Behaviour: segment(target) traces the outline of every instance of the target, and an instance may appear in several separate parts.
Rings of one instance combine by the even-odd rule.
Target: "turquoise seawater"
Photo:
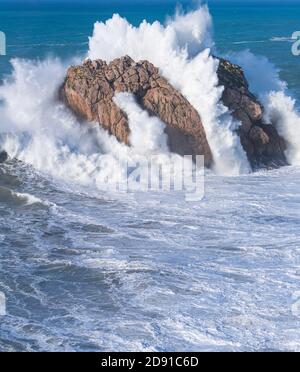
[[[138,144],[126,155],[123,147],[97,126],[83,125],[57,98],[57,91],[65,76],[66,69],[74,57],[85,57],[88,51],[88,37],[92,35],[95,21],[106,21],[116,12],[136,26],[144,19],[163,22],[174,13],[176,1],[105,0],[93,5],[89,1],[43,2],[43,6],[26,1],[6,4],[0,0],[0,29],[7,35],[7,56],[0,56],[0,145],[9,153],[9,160],[0,165],[0,351],[300,351],[299,305],[300,301],[300,167],[300,117],[289,98],[279,90],[265,107],[280,115],[278,124],[289,140],[288,153],[293,165],[272,171],[219,173],[208,171],[205,178],[205,198],[200,202],[187,201],[182,192],[112,193],[101,188],[101,180],[113,168],[102,163],[104,154],[122,161],[140,159],[140,154],[152,154],[153,144],[162,143],[161,126],[153,128],[153,119],[143,115],[138,128],[132,127]],[[199,107],[203,121],[210,128],[213,149],[220,163],[234,167],[247,159],[238,142],[232,141],[232,131],[219,109],[214,66],[202,49],[196,57],[182,63],[182,39],[193,46],[193,32],[207,11],[200,9],[195,19],[190,12],[178,31],[171,21],[172,37],[158,24],[158,35],[152,39],[153,27],[140,28],[127,43],[128,31],[123,33],[116,16],[113,27],[102,27],[93,40],[97,54],[108,56],[110,51],[141,54],[154,59]],[[249,50],[256,56],[266,56],[280,71],[281,80],[287,81],[291,93],[300,100],[300,58],[291,54],[291,34],[300,28],[300,5],[283,2],[231,3],[227,1],[208,2],[214,25],[215,54],[223,55]],[[254,58],[245,68],[253,85],[268,85],[268,98],[273,67]],[[182,11],[193,8],[192,1],[184,1]],[[156,45],[165,46],[164,53],[157,53]]]
[[[88,37],[92,35],[94,22],[107,20],[116,12],[127,18],[134,25],[138,25],[144,18],[151,22],[156,20],[163,21],[174,14],[177,2],[172,0],[166,1],[121,1],[115,0],[111,2],[101,0],[97,3],[81,2],[72,5],[63,1],[50,4],[46,2],[43,6],[36,4],[0,4],[0,30],[6,33],[7,39],[7,57],[0,57],[0,76],[10,71],[9,59],[14,58],[42,59],[49,55],[64,58],[68,58],[75,55],[84,55],[88,48]],[[220,53],[224,53],[248,49],[257,55],[264,55],[280,69],[282,79],[288,82],[290,88],[300,99],[300,57],[293,56],[291,52],[291,37],[294,31],[300,30],[300,4],[285,2],[229,2],[208,2],[214,23],[214,38],[217,49]],[[193,9],[193,1],[184,1],[180,4],[182,9]]]

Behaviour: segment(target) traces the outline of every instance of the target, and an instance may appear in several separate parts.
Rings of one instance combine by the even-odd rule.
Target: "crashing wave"
[[[161,146],[158,125],[150,118],[143,118],[147,123],[147,132],[151,140],[142,146],[138,146],[128,149],[96,125],[85,126],[57,100],[57,92],[63,81],[67,65],[56,59],[49,59],[41,62],[13,59],[13,73],[0,88],[0,99],[4,102],[0,109],[1,120],[0,137],[0,148],[8,152],[10,156],[17,158],[57,177],[64,178],[85,184],[100,185],[103,173],[108,174],[107,157],[103,161],[103,155],[109,155],[111,163],[122,171],[122,164],[116,160],[121,158],[124,162],[138,160],[141,154]],[[212,20],[207,7],[203,6],[195,11],[185,14],[178,14],[164,24],[157,21],[151,24],[145,21],[135,28],[125,19],[116,14],[105,23],[96,23],[93,35],[90,39],[87,57],[94,59],[101,58],[107,61],[127,54],[136,60],[148,59],[155,64],[172,85],[184,95],[200,114],[214,158],[215,165],[214,170],[217,174],[234,175],[249,171],[249,164],[236,131],[238,124],[221,102],[223,88],[218,85],[217,71],[219,62],[210,54],[214,44],[211,36]],[[266,59],[258,58],[248,53],[239,53],[234,56],[234,60],[244,68],[249,79],[251,88],[259,97],[266,106],[266,116],[276,122],[279,130],[288,141],[287,157],[291,164],[300,164],[299,115],[291,98],[287,95],[285,84],[280,81],[272,66]],[[141,137],[134,124],[137,117],[137,109],[128,98],[119,103],[132,119],[133,138],[138,145]],[[113,180],[115,174],[110,175]]]

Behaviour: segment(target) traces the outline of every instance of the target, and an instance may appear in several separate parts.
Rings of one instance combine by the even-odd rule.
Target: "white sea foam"
[[[116,14],[105,23],[96,23],[93,36],[90,40],[89,58],[94,59],[100,58],[109,61],[127,54],[136,60],[148,59],[158,67],[163,75],[183,94],[198,111],[202,119],[213,154],[215,165],[214,170],[220,174],[238,174],[249,170],[247,159],[238,137],[234,132],[238,125],[227,112],[226,108],[220,103],[222,88],[218,87],[217,68],[219,63],[209,54],[213,45],[210,34],[212,21],[207,7],[203,6],[197,10],[184,15],[178,13],[174,19],[169,19],[165,26],[158,22],[150,24],[145,21],[138,27],[134,27],[125,19]]]
[[[0,201],[3,202],[8,203],[12,203],[18,205],[25,205],[29,206],[34,204],[38,204],[43,205],[49,207],[54,205],[37,197],[33,195],[26,193],[22,193],[16,192],[5,187],[0,187]]]
[[[9,316],[0,320],[4,331],[1,341],[5,349],[65,351],[103,351],[113,349],[119,351],[229,351],[300,350],[299,319],[293,310],[300,283],[299,240],[299,169],[294,167],[231,178],[208,176],[206,197],[203,203],[186,204],[179,199],[177,193],[160,196],[153,194],[119,202],[104,202],[96,187],[89,195],[72,195],[77,182],[96,185],[111,167],[104,164],[104,159],[113,163],[119,153],[123,161],[139,159],[145,153],[161,152],[168,157],[162,123],[144,114],[130,95],[116,96],[117,103],[128,114],[133,147],[128,149],[94,125],[80,125],[71,113],[55,100],[67,66],[54,59],[38,63],[14,60],[14,75],[0,89],[4,105],[1,109],[0,143],[11,155],[53,175],[76,182],[57,182],[61,187],[53,189],[42,182],[43,191],[60,206],[46,215],[36,213],[35,208],[27,207],[27,203],[41,202],[34,196],[5,189],[0,197],[0,230],[2,290],[9,295]],[[266,100],[267,114],[290,139],[290,159],[297,159],[297,131],[299,121],[293,100],[287,97],[275,71],[265,59],[260,65],[254,55],[237,55],[250,78],[251,89]],[[213,105],[220,93],[215,87],[215,62],[202,50],[197,57],[197,36],[183,58],[181,74],[188,80],[198,62],[200,71],[194,79],[203,81],[189,87],[178,78],[178,87],[196,101],[199,86],[207,94],[204,112]],[[26,216],[7,206],[6,201],[25,206]],[[39,190],[41,179],[29,179],[30,190]],[[187,32],[180,39],[182,45],[191,33]],[[180,60],[175,54],[175,63],[178,68]],[[221,116],[214,126],[224,123]],[[233,154],[222,149],[219,154]],[[225,126],[224,133],[233,138]],[[185,28],[194,26],[186,22]],[[158,29],[166,30],[158,24]]]
[[[131,134],[130,139],[131,146],[140,154],[152,152],[157,153],[168,153],[167,137],[164,132],[165,124],[155,117],[150,117],[148,113],[139,107],[133,95],[128,93],[118,93],[114,99],[115,103],[127,114],[129,122]]]
[[[272,37],[270,40],[270,41],[275,42],[293,42],[293,39],[290,37]]]
[[[231,60],[243,67],[248,80],[250,84],[250,90],[254,92],[264,104],[265,110],[265,120],[274,124],[277,128],[279,132],[287,141],[287,145],[286,156],[291,165],[300,165],[300,114],[296,107],[296,102],[288,93],[286,83],[280,79],[280,72],[267,58],[260,56],[256,56],[247,50],[243,52],[235,53],[228,56]]]
[[[0,132],[0,146],[12,156],[32,165],[38,170],[49,173],[59,178],[76,181],[84,185],[92,185],[106,190],[109,185],[127,181],[126,168],[128,164],[142,163],[146,155],[159,154],[158,161],[162,163],[172,160],[181,162],[181,157],[169,153],[163,123],[156,118],[152,118],[137,105],[132,96],[126,95],[119,95],[114,99],[128,115],[131,132],[132,149],[121,144],[96,124],[87,124],[81,125],[70,111],[57,101],[57,92],[63,78],[66,67],[57,60],[50,60],[43,62],[33,62],[18,60],[13,60],[14,73],[11,79],[0,88],[0,96],[4,102],[4,106],[0,109],[3,122]]]
[[[0,111],[1,116],[0,145],[12,156],[32,165],[38,169],[64,179],[74,180],[83,184],[100,186],[107,177],[113,181],[124,172],[123,165],[130,161],[138,161],[141,155],[156,153],[171,156],[168,151],[162,123],[157,119],[152,118],[135,103],[132,97],[124,95],[115,98],[119,106],[128,114],[131,131],[131,141],[133,146],[129,149],[95,125],[80,124],[65,106],[57,101],[58,90],[63,81],[67,65],[56,59],[50,59],[40,62],[27,61],[14,59],[12,63],[13,67],[13,74],[0,88],[0,98],[3,102]],[[136,60],[148,59],[156,65],[164,76],[187,98],[200,114],[214,158],[214,169],[217,174],[234,175],[249,171],[249,165],[235,130],[239,124],[234,120],[220,101],[222,90],[218,85],[217,71],[218,61],[211,56],[211,50],[214,46],[211,37],[212,22],[207,6],[186,14],[178,14],[164,25],[158,22],[150,24],[145,21],[137,27],[133,27],[127,20],[116,15],[104,23],[96,23],[93,35],[90,39],[88,57],[109,60],[128,54]],[[289,143],[288,155],[290,162],[299,164],[299,141],[295,135],[298,125],[298,115],[291,100],[284,96],[285,84],[280,81],[277,70],[265,58],[258,58],[246,52],[231,57],[245,68],[252,90],[258,93],[267,106],[267,113],[270,118],[277,118],[276,122],[281,132],[286,135]]]
[[[283,137],[287,139],[288,143],[288,147],[286,153],[288,159],[290,163],[296,165],[300,165],[300,116],[296,110],[295,105],[296,104],[295,100],[290,97],[286,95],[281,91],[277,92],[272,92],[268,95],[267,99],[266,110],[266,117],[267,121],[270,121],[275,124],[279,132]]]
[[[271,63],[266,57],[262,56],[257,56],[247,50],[241,52],[233,53],[228,54],[226,57],[243,68],[247,79],[250,85],[250,90],[257,95],[261,96],[267,94],[271,91],[277,91],[286,89],[286,83],[280,80],[279,71],[274,64]]]
[[[0,89],[0,96],[5,105],[1,108],[1,115],[3,119],[3,124],[1,128],[1,137],[2,147],[12,156],[32,165],[36,168],[62,178],[66,178],[86,184],[90,184],[95,181],[103,166],[101,155],[111,153],[125,151],[124,147],[97,126],[91,125],[80,125],[74,116],[61,104],[57,100],[57,92],[65,73],[66,67],[57,60],[48,60],[44,62],[33,62],[18,60],[12,60],[14,71],[11,80],[6,82]]]

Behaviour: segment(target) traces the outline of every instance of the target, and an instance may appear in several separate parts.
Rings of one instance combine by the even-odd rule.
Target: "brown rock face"
[[[276,167],[288,164],[284,152],[286,148],[284,139],[280,137],[275,127],[271,124],[263,122],[263,108],[254,95],[249,90],[248,83],[241,68],[223,59],[220,59],[218,74],[220,85],[224,86],[224,90],[222,99],[225,106],[227,106],[235,118],[240,121],[242,125],[239,129],[239,133],[242,144],[248,156],[248,158],[253,168],[264,167]]]
[[[128,92],[134,94],[138,103],[152,115],[159,117],[166,125],[166,130],[170,150],[181,155],[204,155],[206,167],[212,165],[212,155],[199,114],[183,95],[170,85],[167,80],[160,75],[158,69],[147,61],[135,62],[130,57],[126,56],[108,63],[100,60],[92,61],[88,60],[81,66],[70,67],[60,93],[61,97],[73,111],[88,121],[98,122],[105,129],[123,143],[130,145],[130,132],[127,115],[115,104],[113,99],[116,94],[122,92]],[[286,148],[284,139],[280,137],[275,127],[263,121],[263,107],[253,94],[249,90],[247,81],[241,68],[221,58],[218,70],[219,84],[225,87],[222,98],[224,104],[241,123],[238,133],[249,160],[253,168],[282,166],[287,164],[284,152]]]
[[[73,111],[89,121],[94,121],[98,123],[121,142],[130,145],[130,132],[127,115],[114,103],[113,99],[116,93],[127,92],[134,94],[138,103],[152,115],[159,117],[166,125],[166,131],[169,141],[169,147],[171,151],[183,155],[204,155],[206,166],[212,165],[212,155],[200,117],[198,113],[182,94],[169,84],[166,79],[160,76],[158,69],[147,61],[135,62],[127,56],[113,61],[109,64],[100,60],[92,61],[88,60],[83,65],[69,68],[66,79],[61,89],[61,97]]]

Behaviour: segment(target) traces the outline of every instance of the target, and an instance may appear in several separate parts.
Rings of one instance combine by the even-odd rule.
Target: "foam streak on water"
[[[0,350],[87,351],[244,351],[285,350],[300,351],[300,319],[295,306],[300,286],[300,223],[299,114],[276,70],[267,60],[245,51],[229,57],[243,66],[249,78],[251,88],[266,105],[266,120],[272,120],[288,141],[287,156],[293,166],[274,171],[250,174],[247,160],[235,130],[238,125],[220,102],[222,88],[218,87],[217,62],[209,53],[214,48],[210,31],[212,21],[206,6],[185,15],[178,14],[164,24],[144,22],[135,28],[125,19],[117,15],[106,22],[97,23],[89,43],[88,57],[110,60],[128,53],[136,60],[148,58],[174,86],[184,94],[200,113],[215,160],[213,172],[207,172],[205,199],[200,202],[187,202],[182,192],[113,194],[101,189],[104,176],[113,181],[118,174],[124,175],[124,165],[158,152],[167,159],[174,156],[168,150],[162,122],[143,111],[130,94],[117,95],[114,100],[128,114],[132,146],[129,150],[93,123],[81,123],[56,98],[68,64],[56,59],[38,61],[12,60],[13,73],[0,88],[0,146],[10,154],[10,161],[0,165],[0,291],[6,295],[7,315],[0,318]]]
[[[87,188],[63,188],[60,183],[55,184],[50,180],[14,162],[1,169],[1,188],[16,190],[5,195],[1,192],[0,215],[1,268],[0,273],[0,290],[6,294],[8,315],[0,320],[0,350],[153,350],[158,351],[189,350],[300,350],[299,320],[292,311],[294,296],[300,285],[299,235],[300,219],[299,170],[290,168],[272,172],[230,178],[206,177],[206,198],[200,203],[188,204],[180,193],[167,194],[125,195],[121,201],[107,199],[106,195]],[[26,203],[22,196],[16,204],[16,196],[19,189],[28,194],[33,193],[44,203]]]

